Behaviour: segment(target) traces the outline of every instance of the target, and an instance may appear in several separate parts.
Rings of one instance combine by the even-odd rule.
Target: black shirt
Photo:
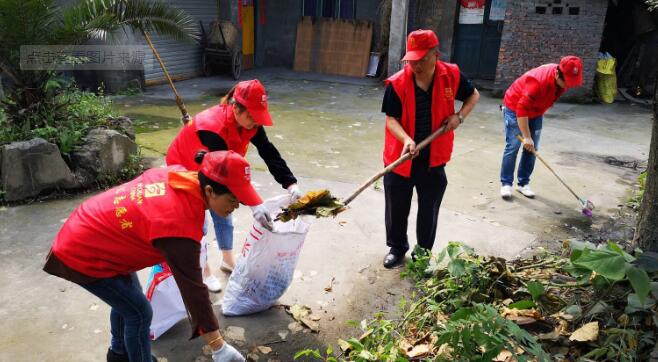
[[[433,79],[427,91],[417,86],[414,78],[414,85],[416,105],[414,142],[419,143],[430,135],[432,131],[431,114]],[[399,120],[402,116],[403,107],[400,98],[395,92],[392,85],[390,83],[386,88],[381,110],[388,116],[395,118]],[[475,89],[469,79],[465,77],[460,71],[460,80],[455,98],[463,102],[473,94]],[[428,164],[430,148],[428,147],[421,151],[419,155],[414,159],[414,163],[421,164]]]
[[[296,179],[276,148],[269,140],[266,135],[265,131],[263,127],[259,127],[257,132],[250,141],[257,149],[259,156],[263,159],[267,166],[269,171],[278,183],[286,189],[292,184],[297,183]],[[209,151],[219,151],[228,149],[225,141],[216,133],[209,131],[197,131],[200,141],[204,146],[208,147]]]

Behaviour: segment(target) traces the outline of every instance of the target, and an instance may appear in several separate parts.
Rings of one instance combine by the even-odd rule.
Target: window
[[[355,14],[356,0],[304,0],[302,4],[302,12],[303,16],[319,16],[332,18],[351,19],[355,19]]]
[[[318,1],[316,0],[304,0],[303,3],[303,16],[317,16],[318,10]]]

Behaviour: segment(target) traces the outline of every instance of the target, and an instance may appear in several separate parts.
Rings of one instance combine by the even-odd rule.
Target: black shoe
[[[110,349],[108,349],[107,356],[107,362],[129,362],[128,356],[125,354],[120,354],[116,353]]]
[[[398,266],[403,265],[402,264],[404,260],[404,254],[396,254],[389,252],[385,257],[383,262],[383,266],[388,269],[394,268]]]
[[[110,349],[108,349],[107,358],[107,362],[129,362],[129,360],[128,356],[124,354],[120,354],[116,353]],[[152,362],[158,362],[156,357],[152,355]]]

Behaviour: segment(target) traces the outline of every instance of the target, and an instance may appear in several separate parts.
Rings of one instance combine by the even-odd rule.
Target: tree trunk
[[[634,239],[635,245],[645,251],[651,251],[658,252],[658,79],[657,77],[654,100],[654,114],[653,125],[645,188],[644,194],[639,213],[637,226]]]

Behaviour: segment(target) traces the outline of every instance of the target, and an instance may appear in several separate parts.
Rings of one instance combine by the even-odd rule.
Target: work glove
[[[298,184],[291,184],[287,189],[289,194],[291,198],[291,203],[295,202],[303,196],[303,194],[297,185]]]
[[[232,346],[225,342],[224,342],[223,346],[218,350],[213,352],[212,356],[213,362],[242,362],[246,361],[242,354],[238,351]]]
[[[268,210],[264,205],[265,204],[261,204],[256,206],[252,206],[251,208],[254,219],[264,227],[271,231],[273,227],[272,220]]]

